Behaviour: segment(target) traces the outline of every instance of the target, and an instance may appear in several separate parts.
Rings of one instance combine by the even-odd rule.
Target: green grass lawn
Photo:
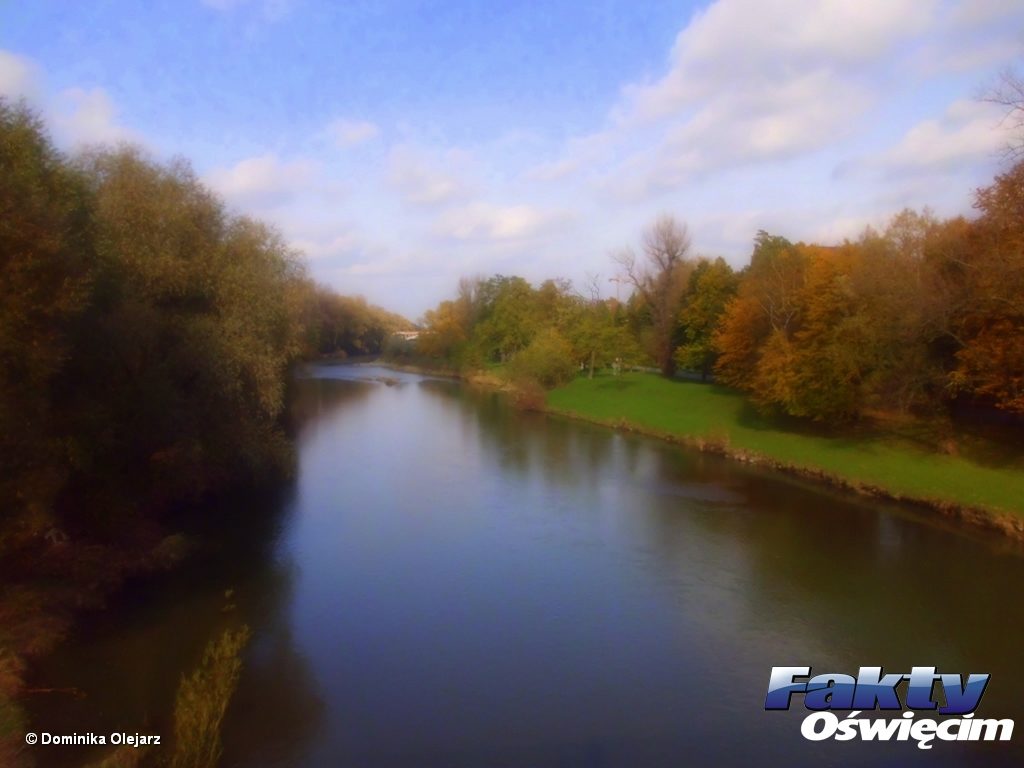
[[[959,455],[946,455],[929,450],[921,440],[914,441],[905,436],[858,433],[840,436],[820,435],[796,425],[789,428],[758,414],[739,393],[722,387],[694,382],[672,381],[653,374],[631,373],[616,377],[605,375],[590,380],[582,377],[548,394],[548,406],[553,410],[604,422],[624,421],[639,428],[682,438],[713,440],[796,467],[820,470],[854,483],[880,487],[903,497],[943,501],[1024,515],[1024,465],[1019,454],[985,462]]]

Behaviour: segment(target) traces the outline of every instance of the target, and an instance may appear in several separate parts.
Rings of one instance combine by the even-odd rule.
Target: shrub
[[[530,379],[547,388],[555,387],[568,382],[576,375],[577,364],[573,357],[572,348],[559,332],[552,327],[538,333],[530,344],[514,358],[510,364],[510,370],[513,380],[518,381]]]

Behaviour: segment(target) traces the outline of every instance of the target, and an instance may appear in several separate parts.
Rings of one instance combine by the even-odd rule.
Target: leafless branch
[[[1005,110],[1001,125],[1009,127],[1013,133],[1004,149],[1005,156],[1012,161],[1024,157],[1024,78],[1013,68],[1007,68],[1000,74],[996,83],[982,94],[981,100],[996,105]]]

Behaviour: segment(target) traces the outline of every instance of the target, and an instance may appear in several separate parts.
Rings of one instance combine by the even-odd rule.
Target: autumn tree
[[[470,314],[471,308],[466,302],[445,300],[435,309],[429,310],[424,314],[422,322],[424,329],[417,340],[416,345],[417,353],[428,359],[443,360],[457,365],[461,361],[461,357],[472,331]]]
[[[873,408],[906,412],[915,409],[936,409],[945,396],[944,363],[948,318],[953,299],[936,272],[936,255],[947,247],[947,238],[964,220],[941,222],[926,208],[922,213],[906,209],[895,215],[880,234],[868,228],[856,242],[847,244],[842,251],[848,255],[851,289],[857,297],[868,344],[873,352],[871,374],[864,382],[864,404]]]
[[[961,282],[963,300],[951,323],[952,332],[962,346],[956,353],[956,366],[951,375],[951,383],[955,390],[994,403],[998,408],[1024,413],[1024,161],[1020,161],[1007,172],[998,176],[991,186],[977,190],[975,206],[982,213],[974,227],[971,248],[963,253],[955,273]]]
[[[315,322],[316,352],[322,355],[356,356],[377,354],[383,351],[385,343],[394,332],[411,328],[412,324],[401,316],[369,303],[361,296],[344,296],[326,286],[317,286],[315,290],[316,314]]]
[[[800,297],[808,258],[802,250],[782,237],[759,231],[756,237],[750,264],[745,272],[736,296],[727,303],[721,322],[714,336],[714,348],[719,354],[715,370],[722,382],[738,388],[750,388],[755,380],[763,351],[781,353],[799,326],[800,314]],[[761,349],[772,335],[778,337],[769,348]]]
[[[182,501],[284,468],[289,453],[281,422],[290,365],[304,352],[310,337],[312,287],[299,257],[274,229],[249,218],[231,215],[184,161],[156,163],[134,148],[98,149],[72,160],[55,151],[37,118],[0,100],[0,429],[0,490],[25,532],[56,522],[78,535],[116,531],[143,509],[159,513]]]
[[[90,153],[78,163],[90,180],[96,203],[94,216],[100,265],[97,298],[84,334],[76,367],[80,388],[92,398],[77,409],[85,421],[76,447],[92,462],[91,477],[115,474],[156,490],[165,500],[200,494],[246,476],[261,474],[285,461],[288,450],[278,419],[283,409],[288,365],[301,354],[305,330],[296,304],[306,279],[301,261],[275,230],[250,218],[230,216],[184,161],[157,165],[140,152],[131,148]]]
[[[692,264],[690,260],[691,242],[687,228],[672,216],[662,215],[644,233],[642,243],[643,260],[629,247],[613,257],[637,295],[641,298],[650,317],[652,354],[663,375],[670,376],[674,373],[676,362],[673,356],[681,306]]]
[[[92,198],[83,175],[71,168],[54,148],[37,116],[0,98],[0,494],[9,513],[28,510],[41,522],[65,479],[68,459],[59,412],[63,405],[54,402],[53,393],[73,351],[75,326],[92,301],[96,263],[94,228],[90,217]]]

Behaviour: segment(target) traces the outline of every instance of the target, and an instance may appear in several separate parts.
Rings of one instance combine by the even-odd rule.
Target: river
[[[361,366],[311,367],[296,386],[298,472],[293,483],[230,510],[226,549],[170,576],[140,581],[114,600],[108,610],[85,617],[67,642],[35,670],[32,685],[80,688],[84,697],[51,694],[28,697],[33,728],[54,733],[173,733],[168,716],[180,676],[195,666],[205,644],[223,627],[245,622],[254,633],[223,730],[224,766],[525,766],[938,765],[1021,765],[1024,733],[1008,743],[942,743],[925,752],[910,742],[808,742],[799,733],[806,711],[797,696],[789,713],[762,710],[771,666],[808,665],[821,672],[855,672],[864,664],[907,673],[914,665],[993,675],[977,717],[1011,717],[1024,728],[1024,653],[1023,557],[1018,547],[999,537],[951,527],[911,508],[854,498],[807,482],[642,437],[511,408],[500,394],[470,390],[455,382]],[[100,754],[80,746],[37,750],[41,765],[76,766]]]

